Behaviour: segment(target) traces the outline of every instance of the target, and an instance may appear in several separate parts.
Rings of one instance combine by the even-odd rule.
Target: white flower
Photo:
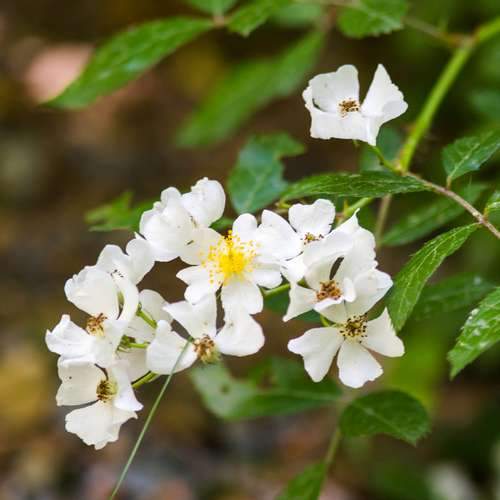
[[[143,213],[140,224],[140,232],[151,246],[155,260],[167,262],[182,256],[185,248],[192,240],[194,231],[198,228],[205,228],[221,217],[224,210],[225,200],[225,194],[219,182],[204,178],[197,182],[190,192],[183,195],[176,189],[171,187],[163,191],[161,195],[161,201],[156,203],[152,209]]]
[[[103,448],[107,443],[117,441],[121,424],[132,418],[137,418],[136,411],[140,410],[143,406],[136,400],[134,392],[127,374],[125,363],[121,362],[116,363],[107,369],[107,374],[95,365],[90,363],[74,361],[59,362],[58,366],[59,374],[62,383],[57,393],[56,399],[58,406],[65,405],[78,405],[93,404],[72,411],[66,417],[66,430],[77,435],[88,445],[93,445],[97,449]]]
[[[330,369],[333,359],[338,352],[337,364],[339,369],[339,377],[343,384],[355,388],[361,387],[368,381],[373,381],[382,374],[382,368],[368,350],[390,357],[396,357],[404,355],[404,347],[402,341],[397,337],[387,310],[374,320],[368,321],[365,313],[353,314],[346,305],[343,317],[339,314],[336,323],[329,327],[322,327],[309,330],[300,337],[292,340],[288,344],[289,350],[304,357],[304,367],[314,382],[318,382],[323,379]]]
[[[259,287],[274,288],[280,284],[281,277],[278,263],[267,247],[259,241],[259,233],[255,216],[248,214],[243,214],[236,219],[230,232],[224,237],[212,229],[200,229],[196,231],[193,241],[184,254],[183,260],[192,266],[181,271],[176,275],[188,285],[185,294],[186,299],[195,304],[208,294],[214,294],[220,287],[222,302],[226,313],[243,308],[250,314],[259,313],[263,307],[263,299]]]
[[[335,215],[335,207],[329,200],[319,199],[310,205],[296,204],[290,207],[288,214],[289,222],[274,212],[265,210],[262,215],[262,222],[259,228],[259,240],[263,242],[270,253],[280,262],[282,274],[291,282],[298,282],[303,278],[307,268],[306,263],[315,258],[315,250],[321,240],[330,234]],[[329,250],[332,255],[344,253],[350,248],[352,239],[344,234],[337,231],[334,236],[330,238]]]
[[[309,81],[309,85],[303,93],[306,107],[311,114],[311,137],[325,139],[335,138],[346,139],[356,139],[375,145],[379,129],[381,125],[403,114],[407,108],[407,104],[397,86],[393,84],[383,65],[379,64],[376,70],[373,80],[363,103],[359,101],[359,86],[357,70],[353,65],[343,65],[335,72],[317,75]]]
[[[264,345],[264,337],[260,326],[244,309],[233,310],[231,314],[225,316],[225,323],[221,330],[217,331],[216,323],[217,307],[214,295],[208,295],[194,305],[186,301],[177,302],[166,306],[168,312],[186,331],[190,335],[190,340],[185,339],[172,330],[169,323],[165,321],[159,321],[155,339],[147,348],[147,363],[150,370],[155,373],[164,374],[170,374],[184,349],[184,353],[175,369],[175,373],[191,366],[198,359],[207,362],[215,361],[219,354],[242,356],[250,355],[255,353]]]
[[[306,265],[305,280],[307,287],[291,282],[290,301],[284,322],[312,309],[333,320],[336,316],[336,309],[343,311],[342,302],[355,303],[350,307],[356,307],[364,312],[370,309],[376,302],[381,299],[392,285],[392,281],[389,275],[378,270],[374,252],[375,241],[372,233],[360,227],[355,215],[313,247],[305,260]],[[351,238],[351,247],[343,253],[339,253],[339,241],[341,235]],[[340,257],[342,259],[336,270],[332,274],[332,270]]]

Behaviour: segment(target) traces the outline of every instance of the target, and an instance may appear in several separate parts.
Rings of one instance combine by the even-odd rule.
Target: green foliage
[[[359,397],[350,403],[342,413],[339,424],[342,432],[345,436],[351,437],[381,434],[386,434],[405,441],[413,445],[429,431],[429,418],[426,411],[419,401],[404,392],[396,391],[380,391]]]
[[[477,136],[461,138],[444,148],[442,153],[442,157],[444,168],[447,174],[447,183],[449,184],[455,179],[467,173],[478,170],[500,147],[500,130],[489,131]]]
[[[317,21],[323,14],[323,6],[318,4],[297,3],[293,3],[280,8],[272,17],[272,21],[276,24],[288,28],[302,28],[310,26]]]
[[[481,301],[478,307],[471,312],[454,347],[449,353],[448,358],[451,365],[451,377],[455,377],[462,369],[473,361],[481,354],[497,343],[500,339],[500,287],[498,287]]]
[[[389,173],[375,172],[367,172],[356,174],[341,172],[333,174],[323,174],[304,178],[290,186],[285,192],[283,196],[283,200],[289,200],[312,196],[314,197],[325,196],[366,197],[382,197],[389,194],[403,193],[421,191],[428,189],[421,182],[414,178],[410,177],[404,177]]]
[[[417,240],[450,222],[464,212],[464,208],[452,200],[441,197],[430,203],[426,203],[411,212],[410,214],[403,217],[383,236],[382,243],[388,246],[394,246],[406,244]],[[476,183],[467,186],[459,190],[458,194],[471,204],[475,203],[486,187],[484,184]]]
[[[235,5],[238,0],[183,0],[188,4],[198,9],[203,12],[216,15],[222,15],[234,5]]]
[[[403,141],[401,133],[396,129],[386,126],[381,129],[377,138],[377,145],[383,155],[388,161],[393,162],[397,157]],[[383,166],[371,147],[366,144],[363,144],[361,151],[359,162],[359,168],[361,172],[376,171],[381,171],[386,172],[387,168]]]
[[[429,318],[437,314],[453,312],[474,305],[495,287],[493,283],[476,274],[470,273],[464,273],[442,280],[436,284],[428,285],[424,288],[417,304],[414,309],[412,318],[418,320]]]
[[[283,52],[272,58],[256,60],[243,63],[234,68],[213,90],[201,106],[180,130],[177,137],[178,144],[185,147],[191,147],[214,144],[225,139],[255,112],[262,108],[275,98],[284,97],[295,91],[315,65],[324,41],[324,36],[319,33],[310,33]]]
[[[427,281],[441,264],[445,258],[459,249],[468,238],[477,228],[477,223],[453,229],[436,237],[425,244],[407,263],[395,278],[393,290],[388,299],[388,308],[396,330],[401,330],[416,304]]]
[[[128,230],[133,232],[139,230],[139,223],[143,212],[151,208],[154,202],[152,201],[144,201],[136,205],[131,205],[132,197],[132,193],[127,191],[123,193],[118,197],[110,202],[95,208],[86,213],[85,218],[86,222],[91,225],[89,229],[92,231]]]
[[[309,466],[290,481],[283,492],[277,496],[276,500],[318,500],[326,472],[326,465],[321,462]]]
[[[500,123],[500,96],[497,89],[483,88],[471,92],[468,97],[470,103],[473,109],[481,116],[495,123]]]
[[[272,415],[295,413],[328,405],[339,397],[340,391],[333,381],[328,379],[318,383],[311,382],[300,363],[284,359],[274,358],[260,368],[260,376],[267,376],[270,382],[264,387],[259,385],[256,380],[241,380],[234,378],[222,364],[199,366],[190,372],[191,379],[208,409],[221,418],[232,420],[246,419]]]
[[[240,152],[237,163],[229,175],[227,187],[232,204],[237,213],[254,212],[268,205],[278,199],[288,184],[283,177],[284,167],[280,159],[283,157],[301,154],[304,150],[303,146],[285,133],[270,134],[252,137],[246,144]]]
[[[51,105],[64,108],[80,108],[92,103],[96,98],[110,93],[137,77],[164,57],[172,53],[179,47],[212,28],[212,23],[207,20],[183,17],[176,17],[163,20],[148,22],[118,34],[97,50],[79,77],[68,86],[60,95],[49,101]]]
[[[240,34],[244,36],[247,36],[259,26],[266,22],[267,19],[282,7],[292,2],[289,0],[252,0],[252,1],[241,7],[232,17],[228,25],[229,30]]]
[[[486,204],[485,209],[484,211],[487,216],[491,213],[500,211],[500,190],[497,190],[492,193]]]
[[[349,37],[360,38],[390,33],[403,27],[403,18],[408,9],[408,4],[407,0],[360,0],[353,2],[350,6],[343,9],[338,20],[338,25],[343,34]]]

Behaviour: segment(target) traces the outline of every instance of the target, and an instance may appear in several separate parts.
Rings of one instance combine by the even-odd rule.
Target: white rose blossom
[[[343,65],[335,72],[318,75],[311,79],[308,86],[303,93],[305,104],[311,115],[311,128],[310,133],[313,138],[326,139],[336,138],[343,139],[352,139],[364,141],[374,146],[381,125],[403,114],[408,107],[400,90],[392,82],[384,66],[379,64],[364,101],[361,103],[359,97],[359,86],[357,69],[351,65]]]
[[[186,301],[165,305],[166,312],[185,329],[189,336],[189,340],[184,338],[172,330],[170,323],[164,320],[159,322],[154,341],[147,347],[147,365],[152,372],[162,374],[171,374],[175,365],[175,372],[186,369],[199,359],[203,362],[209,362],[217,360],[219,354],[238,356],[246,356],[256,353],[263,345],[265,339],[260,326],[244,309],[232,310],[230,314],[226,313],[224,326],[218,331],[216,326],[217,310],[216,300],[214,294],[209,294],[194,305]],[[177,362],[183,352],[182,358]]]
[[[254,216],[250,214],[244,214],[237,217],[226,237],[211,229],[196,229],[193,241],[184,251],[183,260],[192,266],[181,271],[176,275],[188,285],[184,297],[192,303],[196,303],[209,294],[213,294],[221,288],[221,300],[226,313],[243,308],[250,314],[259,313],[263,307],[263,299],[259,286],[271,289],[281,284],[280,266],[272,251],[260,239],[261,234]]]
[[[313,381],[318,382],[324,378],[330,369],[334,358],[338,351],[337,363],[339,370],[339,377],[343,384],[350,387],[357,388],[362,387],[366,382],[376,380],[382,373],[382,367],[369,351],[373,351],[382,355],[390,357],[398,357],[404,355],[404,347],[402,341],[397,336],[386,308],[377,319],[368,321],[365,308],[358,308],[355,302],[346,304],[341,308],[336,309],[336,321],[332,326],[315,328],[309,330],[300,337],[292,340],[288,343],[289,351],[303,356],[305,369]]]
[[[107,443],[117,441],[121,425],[131,418],[137,418],[136,411],[142,410],[142,404],[137,401],[127,372],[126,362],[120,361],[107,368],[106,373],[98,367],[91,363],[79,361],[60,361],[58,365],[59,376],[62,382],[56,396],[57,406],[63,406],[90,405],[72,411],[66,417],[66,430],[77,435],[88,445],[92,445],[97,449],[103,448]]]
[[[182,194],[175,188],[171,187],[164,190],[161,195],[161,201],[155,203],[152,209],[143,213],[140,223],[140,232],[150,245],[156,261],[168,262],[182,256],[187,245],[192,241],[195,230],[208,227],[222,216],[225,204],[225,193],[219,182],[203,178],[196,183],[188,193]]]

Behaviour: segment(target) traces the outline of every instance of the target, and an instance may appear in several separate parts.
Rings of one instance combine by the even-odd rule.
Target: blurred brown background
[[[77,313],[65,300],[63,286],[67,278],[95,260],[104,243],[124,244],[130,236],[124,232],[103,233],[89,232],[83,214],[127,190],[134,190],[136,200],[154,198],[168,185],[187,188],[203,175],[224,181],[240,147],[251,133],[285,130],[308,146],[307,154],[286,161],[289,180],[314,172],[356,168],[358,152],[348,141],[312,141],[308,136],[309,121],[299,93],[271,104],[242,127],[233,138],[208,149],[187,150],[176,147],[172,139],[177,128],[226,70],[247,58],[270,55],[298,38],[305,28],[269,23],[247,39],[217,31],[184,47],[131,85],[81,111],[56,111],[39,104],[62,89],[80,70],[93,48],[115,32],[142,21],[178,14],[196,14],[180,1],[122,0],[68,2],[61,0],[1,0],[0,9],[0,299],[1,344],[0,361],[0,499],[103,499],[113,484],[144,419],[125,424],[118,442],[97,453],[63,430],[65,409],[55,407],[54,395],[57,388],[56,357],[44,348],[44,330],[54,327],[63,312]],[[424,323],[412,323],[405,336],[408,355],[390,364],[381,384],[407,389],[425,402],[435,418],[434,433],[417,450],[385,438],[346,442],[322,498],[340,500],[429,498],[423,484],[451,484],[452,499],[500,498],[500,448],[496,444],[500,435],[498,350],[493,350],[452,384],[448,382],[445,355],[466,315],[466,311]],[[122,498],[188,500],[193,499],[270,500],[291,476],[322,455],[334,423],[329,411],[231,424],[218,421],[203,408],[186,375],[176,377],[123,487]],[[383,62],[408,99],[410,110],[397,124],[405,130],[447,58],[447,52],[423,34],[409,30],[386,37],[350,41],[333,30],[315,73],[332,70],[344,63],[357,64],[365,89],[378,62]],[[500,111],[479,109],[469,97],[485,88],[500,90],[500,43],[498,39],[484,47],[469,64],[443,106],[433,128],[418,152],[413,169],[440,181],[439,148],[460,135],[499,121]],[[414,2],[413,14],[435,24],[448,23],[456,30],[467,30],[500,13],[499,0],[424,1]],[[499,248],[490,236],[479,231],[440,271],[440,277],[467,269],[499,281]],[[286,341],[305,327],[297,321],[284,328],[279,317],[267,311],[261,315],[268,341],[259,359],[272,353],[286,355]],[[183,289],[174,277],[175,264],[158,265],[142,285],[159,290],[168,301],[180,300]],[[394,274],[418,246],[409,245],[381,252],[381,268]],[[409,213],[420,198],[409,196],[395,203],[393,214]],[[160,386],[141,388],[139,397],[147,408]],[[481,177],[497,183],[498,170],[490,167]],[[254,361],[246,359],[232,366],[239,374]]]

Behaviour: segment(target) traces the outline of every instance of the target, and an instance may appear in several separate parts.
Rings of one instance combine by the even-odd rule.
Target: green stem
[[[356,202],[346,208],[341,214],[342,218],[346,219],[352,215],[359,209],[367,205],[372,202],[374,198],[370,198],[366,197],[367,198],[362,198]]]
[[[140,343],[130,342],[127,346],[131,348],[139,348],[143,349],[147,348],[149,344],[147,343]]]
[[[136,315],[142,319],[150,326],[155,329],[157,328],[157,322],[148,314],[141,308],[139,308],[136,313]]]
[[[286,283],[282,285],[270,290],[262,290],[262,293],[265,298],[273,296],[279,294],[284,291],[288,290],[290,287],[290,283]]]
[[[341,433],[337,423],[337,426],[331,437],[325,457],[324,461],[327,471],[332,465],[341,440]]]
[[[153,418],[157,410],[165,392],[170,382],[177,367],[185,353],[190,343],[187,341],[184,347],[177,359],[173,367],[171,372],[166,379],[156,399],[153,404],[142,429],[125,465],[113,491],[109,497],[109,500],[113,500],[118,492],[121,485],[132,463]]]
[[[400,158],[398,168],[401,173],[406,173],[409,169],[413,157],[417,147],[423,137],[428,130],[431,124],[435,114],[448,91],[474,50],[482,43],[500,32],[500,16],[492,21],[483,25],[478,28],[473,36],[463,38],[460,46],[456,48],[451,58],[438,79],[430,93],[415,123],[411,133],[406,140],[401,150]]]
[[[376,146],[369,145],[369,146],[376,155],[378,158],[381,164],[388,169],[394,172],[397,172],[397,169],[395,165],[385,158],[385,157],[381,150]]]
[[[156,379],[159,375],[152,372],[148,372],[147,374],[135,381],[131,386],[135,389],[147,383],[151,382]]]
[[[320,320],[323,326],[326,327],[331,327],[332,325],[327,318],[320,314]]]

